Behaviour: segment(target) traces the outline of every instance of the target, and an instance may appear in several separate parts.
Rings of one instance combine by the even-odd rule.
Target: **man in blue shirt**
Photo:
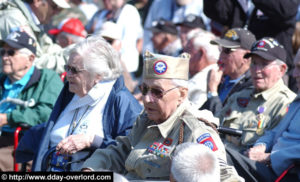
[[[211,111],[215,114],[221,110],[227,99],[233,93],[241,90],[252,85],[249,71],[251,60],[250,58],[244,58],[245,54],[250,52],[251,46],[256,40],[255,36],[249,31],[245,29],[239,28],[234,28],[227,31],[222,39],[219,39],[211,41],[211,44],[219,45],[222,49],[218,63],[219,67],[219,70],[211,70],[210,77],[208,83],[208,97],[206,102],[200,109],[207,109]]]

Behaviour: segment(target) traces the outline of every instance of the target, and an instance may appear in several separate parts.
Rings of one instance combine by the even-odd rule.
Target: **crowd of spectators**
[[[201,181],[275,181],[278,177],[286,181],[300,181],[299,158],[299,130],[296,121],[299,114],[300,52],[300,0],[1,0],[0,5],[0,66],[0,124],[1,128],[0,145],[0,171],[12,171],[14,156],[18,162],[28,162],[32,171],[113,171],[120,180],[141,180]],[[27,128],[16,151],[13,148],[13,134],[17,125]],[[43,162],[46,156],[49,161],[46,169]],[[287,168],[293,168],[292,172],[284,173]],[[53,147],[55,152],[47,154]]]

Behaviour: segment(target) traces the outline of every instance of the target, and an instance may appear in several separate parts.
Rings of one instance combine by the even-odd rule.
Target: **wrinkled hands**
[[[213,92],[217,92],[219,84],[221,83],[221,78],[222,80],[223,73],[222,69],[217,70],[213,69],[210,72],[209,76],[208,87],[208,91]]]
[[[266,149],[266,146],[264,145],[258,145],[256,146],[255,146],[249,149],[246,153],[247,156],[252,160],[254,160],[259,162],[268,163],[270,162],[270,153],[265,153]]]
[[[57,145],[56,150],[57,151],[61,154],[73,154],[79,151],[90,147],[94,138],[94,135],[83,134],[79,134],[77,135],[71,135],[64,139]]]

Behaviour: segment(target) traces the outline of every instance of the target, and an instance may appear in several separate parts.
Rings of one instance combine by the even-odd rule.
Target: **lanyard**
[[[77,116],[80,108],[78,108],[76,109],[72,119],[72,123],[71,121],[68,131],[68,136],[73,134],[75,130],[80,123],[83,117],[87,112],[90,107],[91,106],[87,106],[87,107],[83,113],[78,121],[75,120],[77,120]]]

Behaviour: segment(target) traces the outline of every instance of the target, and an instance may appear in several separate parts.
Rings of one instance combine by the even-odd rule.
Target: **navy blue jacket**
[[[118,136],[123,136],[128,134],[132,126],[135,121],[137,116],[142,112],[142,106],[138,102],[132,95],[125,86],[123,77],[121,75],[116,81],[112,89],[107,101],[104,111],[102,120],[104,133],[104,139],[102,144],[99,148],[104,148],[111,144],[116,144],[115,139]],[[64,87],[59,96],[52,112],[50,118],[47,123],[39,125],[33,127],[23,136],[19,145],[16,152],[16,156],[17,162],[25,162],[34,159],[32,169],[34,171],[41,171],[41,162],[43,157],[49,148],[50,142],[50,135],[51,131],[57,120],[60,114],[65,108],[72,99],[74,94],[69,91],[67,82]]]

